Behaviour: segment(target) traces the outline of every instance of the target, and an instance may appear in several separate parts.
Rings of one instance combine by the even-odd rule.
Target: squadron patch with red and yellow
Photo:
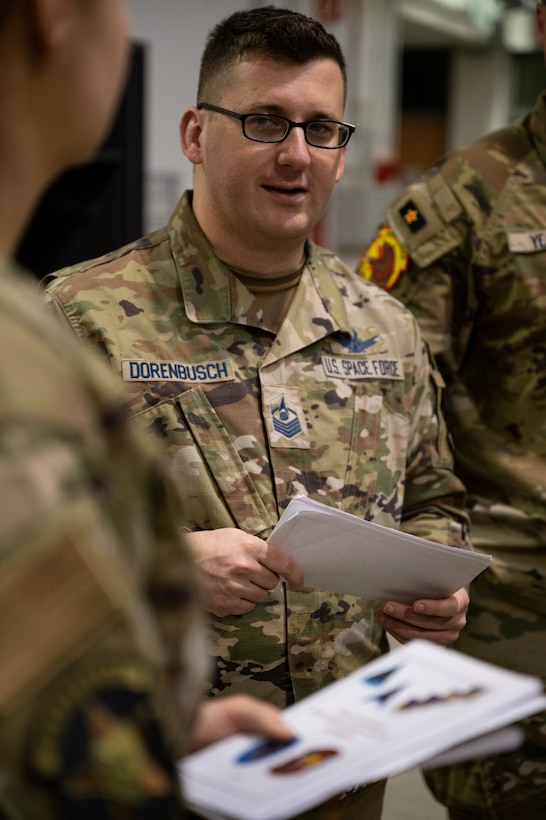
[[[357,273],[365,279],[374,283],[386,291],[390,291],[404,272],[409,268],[409,256],[390,227],[382,227],[364,254],[360,258],[357,268]]]

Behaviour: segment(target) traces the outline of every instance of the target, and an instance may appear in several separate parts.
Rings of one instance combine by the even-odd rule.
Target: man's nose
[[[310,161],[310,157],[309,146],[305,137],[304,127],[300,126],[293,126],[290,130],[285,139],[279,144],[280,148],[279,155],[279,161],[289,163],[296,162],[306,164]]]

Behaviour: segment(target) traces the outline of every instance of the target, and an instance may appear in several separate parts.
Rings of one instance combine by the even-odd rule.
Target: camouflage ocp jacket
[[[469,491],[474,546],[495,556],[491,569],[506,596],[546,614],[546,91],[539,96],[533,109],[522,121],[486,136],[461,150],[446,156],[416,183],[405,189],[386,210],[386,227],[378,234],[361,261],[360,271],[380,285],[389,284],[392,293],[412,310],[435,356],[446,383],[444,413],[456,447],[456,470]]]
[[[291,498],[301,493],[374,521],[457,546],[465,546],[464,489],[453,474],[451,454],[438,412],[437,380],[413,316],[387,294],[361,280],[330,253],[309,243],[303,276],[278,334],[264,326],[259,304],[242,283],[216,258],[193,216],[190,194],[184,195],[167,227],[100,259],[61,272],[48,289],[50,298],[78,335],[101,348],[128,386],[133,414],[144,428],[162,438],[184,500],[187,523],[192,530],[232,527],[266,538]],[[211,692],[218,693],[232,686],[281,704],[346,674],[382,651],[384,635],[373,617],[376,603],[325,591],[295,594],[278,585],[268,601],[248,615],[214,619],[213,651],[218,665]]]
[[[120,385],[103,362],[50,317],[35,289],[35,281],[0,257],[0,634],[0,817],[19,820],[101,817],[134,819],[152,816],[157,819],[183,816],[175,762],[187,750],[204,676],[204,632],[189,551],[181,538],[176,492],[167,476],[156,446],[129,422]]]

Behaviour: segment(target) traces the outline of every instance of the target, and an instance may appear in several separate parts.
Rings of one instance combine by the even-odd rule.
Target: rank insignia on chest
[[[310,445],[307,426],[302,407],[298,387],[264,388],[264,396],[268,409],[266,416],[271,445],[275,447],[287,447],[308,449]]]
[[[274,429],[281,435],[288,439],[294,438],[302,432],[302,426],[295,410],[287,406],[285,397],[283,395],[279,405],[273,408],[271,412]]]

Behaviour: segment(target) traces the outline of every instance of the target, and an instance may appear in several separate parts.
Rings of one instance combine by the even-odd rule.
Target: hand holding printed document
[[[378,659],[283,711],[283,719],[294,731],[295,737],[283,745],[245,735],[235,736],[188,757],[179,764],[186,801],[203,817],[245,820],[285,820],[353,786],[375,781],[415,767],[460,759],[473,754],[496,753],[495,738],[501,752],[519,745],[522,736],[515,729],[485,736],[546,707],[541,679],[515,673],[424,641],[414,641]]]
[[[280,548],[294,558],[305,572],[305,586],[355,595],[372,600],[391,600],[409,604],[420,598],[436,599],[445,598],[467,584],[490,564],[491,556],[443,545],[370,522],[303,496],[299,496],[291,500],[267,542]]]

